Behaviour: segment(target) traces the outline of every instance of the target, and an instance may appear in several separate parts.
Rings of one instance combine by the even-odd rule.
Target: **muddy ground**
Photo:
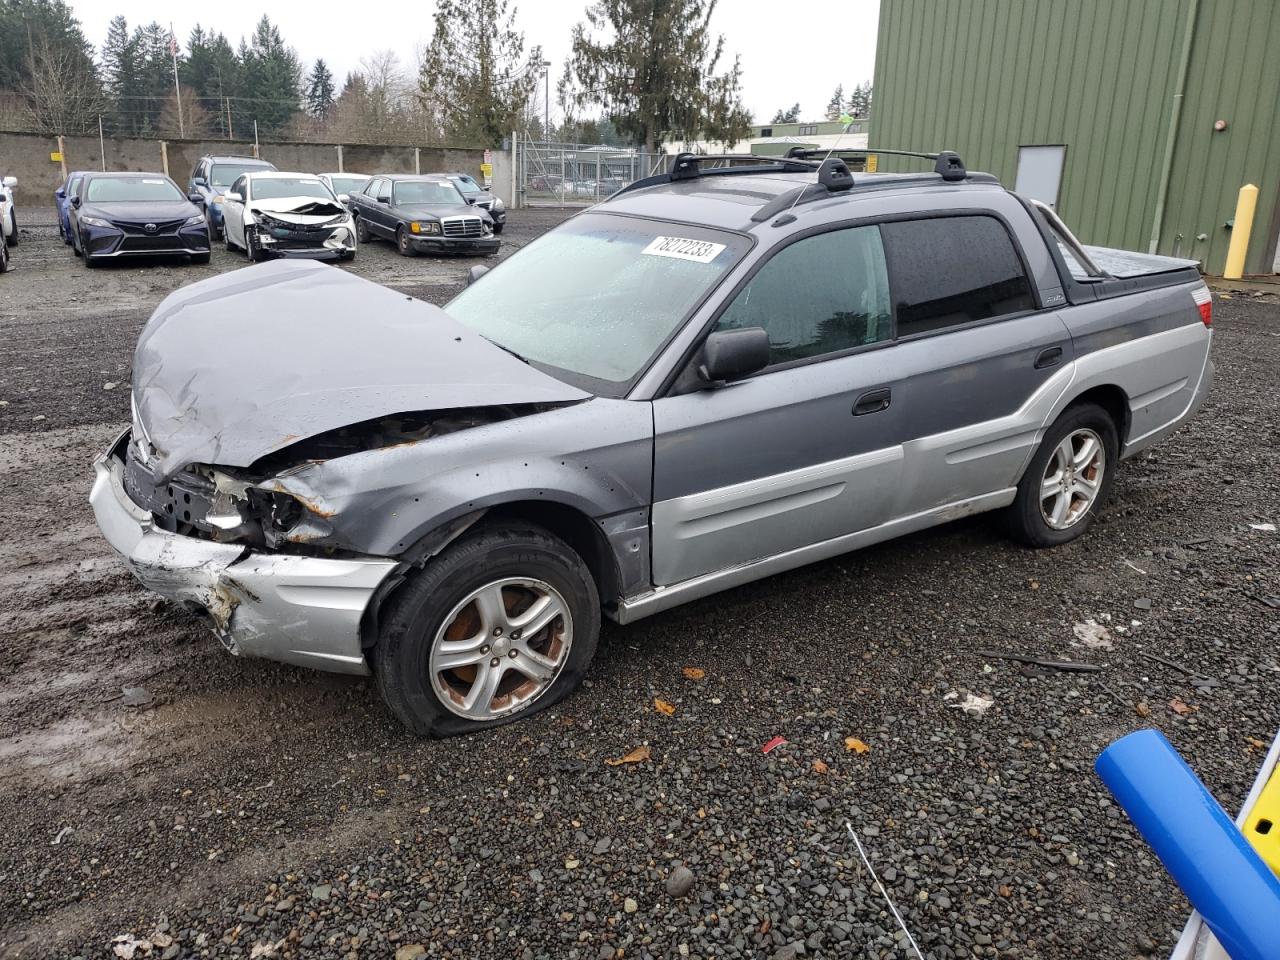
[[[139,589],[98,536],[87,502],[91,460],[126,421],[131,347],[150,310],[173,287],[244,262],[217,250],[212,265],[83,269],[48,226],[28,226],[0,296],[0,956],[108,956],[117,935],[145,941],[137,956],[386,957],[417,943],[431,957],[908,956],[846,833],[855,826],[928,957],[1165,957],[1188,907],[1092,774],[1092,759],[1113,738],[1146,725],[1162,728],[1229,808],[1239,804],[1280,721],[1280,534],[1250,528],[1280,519],[1280,304],[1239,295],[1217,302],[1217,388],[1201,416],[1146,458],[1123,466],[1105,520],[1080,542],[1046,553],[1010,545],[986,518],[973,518],[699,602],[628,628],[607,627],[588,686],[555,710],[482,737],[428,743],[408,737],[383,710],[369,682],[229,657],[197,619]],[[363,249],[353,271],[438,302],[457,288],[470,261],[402,260],[387,247]],[[1016,664],[974,653],[989,648],[1101,663],[1102,673],[1029,675]],[[515,247],[556,221],[559,213],[514,213],[507,237]],[[1081,646],[1072,627],[1090,618],[1112,627],[1112,650]],[[993,697],[985,717],[965,716],[951,693]],[[633,766],[604,764],[645,743],[652,757]],[[688,893],[667,889],[679,864],[693,873]],[[1218,682],[1204,689],[1152,654]],[[790,741],[764,756],[760,746],[776,735]],[[676,705],[672,717],[654,711],[655,696]]]

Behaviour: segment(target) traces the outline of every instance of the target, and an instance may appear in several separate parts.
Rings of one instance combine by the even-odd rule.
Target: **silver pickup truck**
[[[1120,462],[1168,435],[1197,410],[1211,386],[1211,298],[1193,263],[1081,246],[1055,216],[943,152],[927,174],[852,174],[839,156],[757,161],[677,157],[670,172],[638,182],[548,233],[473,282],[443,310],[316,263],[272,263],[197,282],[168,296],[141,333],[133,370],[133,424],[99,459],[91,499],[102,532],[145,586],[203,611],[230,652],[375,677],[391,710],[415,732],[440,736],[502,723],[557,702],[579,683],[595,651],[602,613],[624,624],[724,589],[980,511],[996,511],[1012,536],[1040,548],[1082,536],[1103,504]]]

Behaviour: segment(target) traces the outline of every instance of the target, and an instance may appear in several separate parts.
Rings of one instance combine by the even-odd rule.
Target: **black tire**
[[[1087,532],[1109,497],[1119,456],[1119,439],[1116,425],[1106,410],[1093,403],[1080,403],[1065,410],[1048,430],[1019,483],[1016,499],[1006,510],[1004,516],[1006,530],[1011,537],[1033,548],[1053,547],[1075,540]],[[1043,482],[1056,449],[1068,437],[1080,430],[1090,430],[1102,440],[1104,458],[1098,491],[1088,509],[1063,530],[1050,525],[1043,514],[1041,493]]]
[[[6,239],[8,246],[12,247],[18,245],[20,241],[19,234],[19,226],[16,211],[11,211],[12,231]]]
[[[379,689],[391,712],[414,734],[439,738],[473,732],[513,722],[558,703],[579,685],[596,651],[600,626],[600,601],[594,581],[584,562],[567,544],[540,527],[515,522],[485,525],[466,535],[413,574],[393,594],[381,612],[379,637],[372,657]],[[430,650],[446,616],[473,591],[506,576],[537,579],[557,590],[571,615],[572,640],[558,673],[546,688],[522,708],[483,722],[462,717],[445,706],[435,691],[429,669]]]
[[[397,228],[396,233],[397,250],[402,257],[413,257],[417,255],[417,251],[413,246],[408,234],[403,225]]]
[[[211,253],[207,253],[203,254],[199,254],[191,255],[190,260],[193,265],[206,265],[210,263],[211,257]]]
[[[219,239],[223,239],[225,235],[225,222],[224,228],[220,230],[215,224],[210,214],[206,210],[205,219],[211,243]]]
[[[504,229],[505,225],[504,223],[495,223],[493,229],[494,235],[501,235]]]
[[[0,243],[0,273],[4,273],[8,271],[9,267],[9,253],[7,245],[3,243]]]
[[[86,267],[90,269],[95,269],[100,266],[98,259],[85,253],[83,256],[83,260]]]
[[[247,226],[244,229],[245,246],[244,249],[247,257],[250,261],[255,263],[262,262],[265,258],[265,254],[258,245],[256,239],[256,228]]]
[[[358,215],[354,217],[356,228],[357,240],[359,244],[363,244],[371,242],[374,238],[363,217]]]

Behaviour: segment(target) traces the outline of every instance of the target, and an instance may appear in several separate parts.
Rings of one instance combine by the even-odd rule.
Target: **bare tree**
[[[29,120],[38,132],[50,134],[83,134],[96,126],[97,118],[108,106],[91,62],[63,45],[52,44],[42,35],[29,54],[28,79],[22,91]]]

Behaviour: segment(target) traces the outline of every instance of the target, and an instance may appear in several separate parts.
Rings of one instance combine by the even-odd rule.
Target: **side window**
[[[990,216],[963,216],[882,223],[885,250],[892,278],[899,338],[1033,309],[1036,305],[1029,281],[1007,231],[1000,221]]]
[[[73,177],[70,181],[66,193],[67,197],[73,197],[78,195],[80,185],[82,178],[80,177]]]
[[[378,196],[384,181],[380,178],[374,178],[369,183],[364,191],[367,196],[376,200]]]
[[[717,330],[759,326],[768,331],[771,347],[771,365],[827,354],[891,339],[892,329],[889,289],[879,228],[870,226],[837,230],[809,237],[784,247],[758,271],[719,318]]]

